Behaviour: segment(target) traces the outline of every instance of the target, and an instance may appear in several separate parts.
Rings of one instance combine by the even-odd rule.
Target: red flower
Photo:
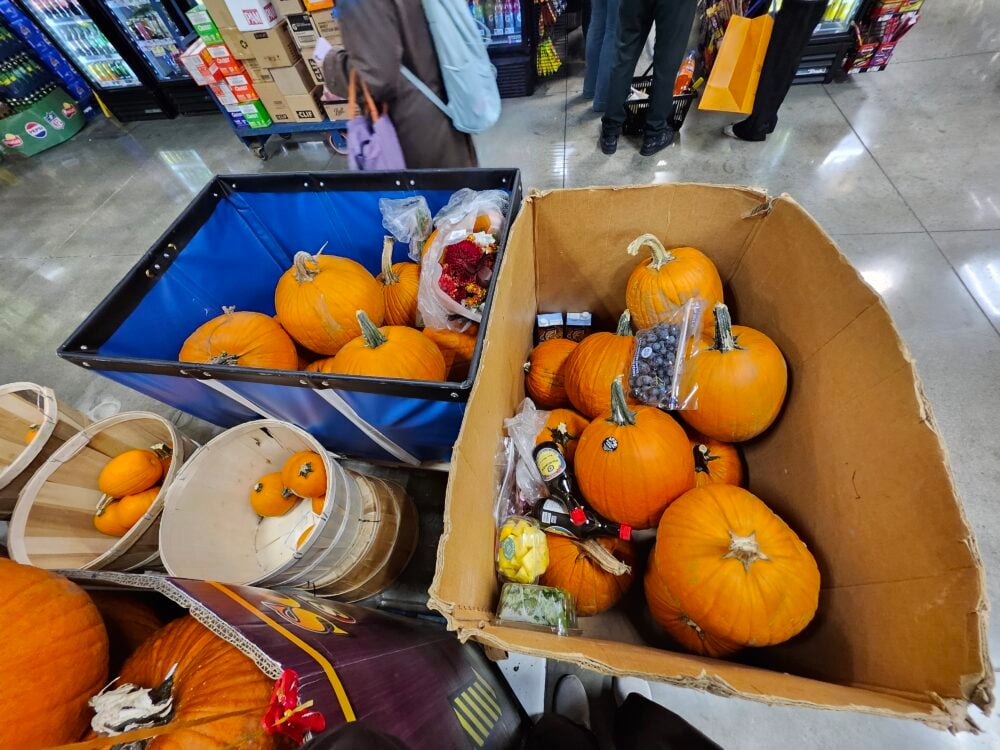
[[[464,299],[465,295],[464,290],[460,284],[448,274],[446,268],[439,280],[439,286],[443,292],[453,300],[460,302]]]
[[[452,269],[454,277],[461,276],[474,279],[484,255],[481,248],[475,243],[469,240],[464,240],[446,247],[441,260],[442,264]]]
[[[292,669],[285,669],[275,684],[268,708],[262,721],[265,730],[270,734],[283,734],[298,744],[303,743],[305,733],[322,731],[326,726],[325,719],[321,713],[310,709],[313,704],[311,700],[299,706],[298,693],[298,676]]]

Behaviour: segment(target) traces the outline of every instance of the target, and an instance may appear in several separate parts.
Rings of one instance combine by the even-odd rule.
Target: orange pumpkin
[[[701,655],[713,657],[722,657],[736,652],[741,646],[718,637],[707,631],[685,614],[680,604],[670,591],[651,558],[644,580],[644,587],[647,604],[655,621],[678,643],[687,650]]]
[[[34,440],[37,435],[41,425],[32,424],[26,432],[24,438],[23,442],[27,445],[34,441]]]
[[[172,447],[165,443],[159,443],[151,446],[151,449],[158,457],[160,461],[162,470],[162,477],[165,477],[172,463]]]
[[[639,529],[650,528],[656,525],[667,506],[683,493],[694,486],[694,466],[692,452],[686,435],[678,423],[660,410],[650,406],[637,406],[634,411],[627,406],[620,376],[614,380],[610,390],[611,410],[595,420],[584,430],[576,450],[574,464],[577,482],[583,495],[596,511],[612,521]]]
[[[414,326],[416,321],[418,291],[419,287],[420,267],[416,263],[408,262],[392,263],[392,254],[395,240],[392,236],[386,236],[384,240],[381,267],[383,272],[376,278],[382,286],[385,311],[384,321],[387,325]]]
[[[754,495],[741,488],[723,484],[711,484],[686,492],[667,509],[659,523],[653,563],[669,588],[686,614],[708,632],[731,642],[749,646],[765,646],[780,643],[796,635],[812,620],[818,605],[820,575],[814,557],[787,524]]]
[[[634,575],[632,571],[616,576],[602,568],[586,551],[582,546],[572,539],[558,534],[547,534],[549,564],[540,580],[541,585],[557,587],[573,594],[577,616],[591,616],[604,611],[616,604],[632,585]],[[635,554],[631,543],[622,540],[602,536],[597,542],[620,561],[634,568]]]
[[[698,487],[713,483],[727,484],[741,486],[743,482],[743,467],[738,447],[713,439],[691,430],[689,437],[692,448],[695,465],[695,482]]]
[[[120,498],[124,496],[138,493],[148,489],[160,481],[163,473],[163,467],[159,457],[154,451],[142,449],[134,449],[123,452],[109,461],[100,472],[98,479],[98,490],[111,497]]]
[[[281,275],[275,291],[275,307],[282,326],[300,345],[319,354],[334,355],[347,343],[361,334],[356,318],[356,311],[361,309],[377,324],[383,323],[385,307],[381,286],[361,264],[346,258],[299,252],[294,257],[293,267]]]
[[[127,658],[149,637],[166,624],[156,610],[142,599],[142,594],[132,594],[93,589],[89,594],[100,613],[109,638],[109,661],[111,674],[117,673]]]
[[[317,515],[321,515],[326,501],[326,496],[324,495],[319,497],[315,497],[311,499],[311,504],[312,512]]]
[[[99,513],[95,513],[93,520],[93,524],[96,530],[109,536],[120,537],[127,533],[130,527],[124,523],[119,514],[119,504],[117,500],[106,504]]]
[[[714,304],[723,302],[723,291],[721,278],[713,262],[699,250],[691,247],[681,247],[667,250],[656,236],[645,233],[629,244],[627,252],[635,257],[645,245],[650,248],[651,257],[643,261],[632,271],[626,286],[626,303],[638,330],[650,328],[669,319],[680,305],[695,296],[704,300],[704,326],[710,330],[713,324],[712,311]]]
[[[324,496],[327,492],[327,476],[325,466],[320,455],[311,451],[299,451],[292,455],[283,466],[281,474],[281,479],[285,488],[302,498],[310,498]]]
[[[77,741],[88,726],[91,713],[87,706],[88,699],[101,690],[107,681],[108,639],[100,614],[88,595],[74,583],[54,573],[0,558],[0,644],[0,747],[12,750],[33,750]]]
[[[534,348],[529,356],[529,360],[524,366],[526,391],[539,409],[553,409],[569,405],[569,401],[564,382],[568,358],[578,346],[577,342],[566,339],[559,338],[542,341]]]
[[[319,371],[348,375],[419,380],[443,381],[445,377],[445,360],[435,343],[415,329],[403,326],[392,326],[376,327],[363,311],[358,311],[357,315],[362,334],[344,346],[333,359],[322,364]]]
[[[296,544],[296,549],[300,549],[307,540],[315,527],[314,525],[310,525],[302,531],[297,539]]]
[[[728,308],[719,303],[715,308],[715,335],[704,335],[694,346],[693,352],[681,374],[682,390],[689,392],[697,388],[697,408],[679,412],[685,422],[693,428],[709,437],[726,442],[738,442],[748,440],[760,434],[772,424],[784,403],[787,387],[787,367],[780,350],[768,336],[749,327],[732,325]]]
[[[160,491],[160,486],[155,486],[139,493],[124,496],[117,503],[117,518],[120,523],[129,529],[136,524],[153,504]]]
[[[629,372],[634,354],[635,340],[631,333],[630,314],[626,309],[619,320],[616,333],[599,332],[586,337],[569,355],[567,359],[564,380],[565,389],[571,403],[579,412],[592,419],[611,410],[609,385],[617,376],[625,376]],[[628,403],[635,403],[630,394]]]
[[[282,472],[273,472],[259,478],[250,490],[250,502],[254,512],[263,517],[275,517],[283,515],[297,504],[301,499],[286,488],[282,479]]]
[[[148,688],[159,686],[175,663],[173,696],[176,722],[181,723],[192,719],[243,711],[241,715],[161,734],[149,744],[150,750],[220,750],[234,745],[254,750],[277,750],[286,746],[283,736],[264,733],[261,720],[268,706],[274,682],[262,673],[251,659],[203,626],[191,616],[184,616],[172,622],[145,641],[127,661],[122,669],[119,684],[126,682]]]
[[[468,377],[478,337],[478,326],[472,326],[467,332],[457,332],[446,329],[423,329],[423,334],[432,340],[441,352],[445,360],[447,379],[452,382],[462,382]]]
[[[589,424],[589,420],[573,410],[560,408],[551,411],[545,425],[536,438],[536,445],[548,441],[556,442],[561,448],[564,455],[569,463],[573,463],[580,437]]]
[[[294,369],[297,365],[297,357],[294,344],[281,325],[270,316],[255,312],[235,312],[235,307],[223,307],[223,314],[199,326],[185,341],[178,356],[179,361],[221,365],[275,369]]]

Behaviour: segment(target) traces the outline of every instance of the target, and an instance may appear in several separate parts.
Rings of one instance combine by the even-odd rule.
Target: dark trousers
[[[775,129],[777,122],[777,113],[791,86],[802,55],[815,27],[820,21],[828,4],[828,0],[784,0],[781,9],[776,15],[772,34],[763,65],[753,110],[747,119],[733,126],[734,132],[743,140],[762,141]]]
[[[617,710],[614,719],[614,741],[616,750],[721,750],[720,746],[708,738],[675,713],[637,694],[631,694]],[[530,731],[524,746],[525,750],[599,750],[598,740],[590,730],[558,714],[545,714]]]
[[[602,122],[605,132],[619,132],[625,120],[625,106],[637,64],[654,21],[656,25],[655,45],[653,62],[654,80],[645,128],[646,135],[654,135],[666,130],[672,106],[674,85],[692,26],[697,0],[621,0],[615,59],[611,74],[607,105]]]

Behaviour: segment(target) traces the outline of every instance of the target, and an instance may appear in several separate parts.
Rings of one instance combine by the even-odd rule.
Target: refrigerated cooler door
[[[183,34],[159,0],[102,0],[115,22],[138,52],[148,63],[160,82],[190,79],[188,75],[177,59],[182,47]]]
[[[493,48],[504,47],[514,47],[523,45],[524,35],[522,28],[521,0],[468,0],[470,11],[475,19],[488,31],[489,41],[489,47]]]
[[[814,36],[843,33],[848,31],[851,23],[857,13],[861,0],[831,0],[821,21],[814,31]]]
[[[141,86],[140,80],[77,0],[22,0],[25,9],[39,25],[44,26],[65,55],[71,59],[97,90],[123,89]]]

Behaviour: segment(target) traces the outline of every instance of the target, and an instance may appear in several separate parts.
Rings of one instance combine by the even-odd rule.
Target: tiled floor
[[[927,0],[923,20],[902,43],[889,69],[838,85],[795,88],[784,106],[778,131],[764,144],[747,144],[719,137],[727,116],[693,111],[677,144],[653,159],[641,158],[630,143],[609,159],[596,149],[597,119],[580,96],[579,75],[547,84],[532,98],[506,102],[502,124],[478,140],[483,165],[521,167],[526,185],[539,188],[676,181],[746,184],[791,194],[822,223],[888,304],[914,356],[950,452],[956,480],[988,570],[991,601],[1000,604],[1000,520],[995,506],[1000,479],[1000,137],[996,134],[1000,115],[1000,3],[995,0]],[[53,351],[170,222],[213,173],[340,169],[344,162],[320,143],[277,144],[278,153],[267,163],[257,160],[237,142],[220,117],[115,126],[106,122],[89,128],[72,142],[28,162],[0,164],[0,380],[40,379],[83,408],[163,408],[151,401],[58,360]],[[985,735],[952,737],[911,723],[852,714],[778,708],[657,685],[655,695],[729,748],[1000,748],[1000,720],[981,718]],[[990,628],[994,653],[1000,653],[1000,624]],[[205,428],[184,420],[199,435]]]

